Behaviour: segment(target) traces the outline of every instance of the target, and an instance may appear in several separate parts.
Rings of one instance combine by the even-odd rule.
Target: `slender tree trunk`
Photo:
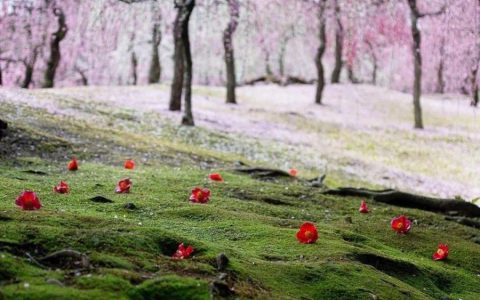
[[[161,42],[162,35],[161,34],[160,23],[154,22],[152,30],[152,53],[149,71],[149,84],[160,82],[161,74],[161,68],[159,52],[159,46]]]
[[[1,66],[1,63],[0,66],[0,86],[4,85],[3,84],[3,74]]]
[[[135,51],[132,51],[131,56],[131,69],[132,83],[133,85],[137,85],[138,79],[138,75],[137,71],[138,67],[138,60]]]
[[[25,65],[25,76],[23,81],[21,85],[21,88],[28,89],[32,81],[33,73],[33,69],[34,71],[33,65],[27,62],[27,63],[23,64]]]
[[[181,102],[182,92],[184,80],[184,47],[182,37],[182,16],[184,8],[182,7],[177,7],[177,15],[174,24],[173,32],[174,36],[174,73],[171,88],[169,108],[172,111],[181,111]]]
[[[479,89],[477,77],[478,71],[478,62],[477,65],[472,68],[471,76],[470,81],[471,79],[471,95],[472,99],[471,102],[471,106],[476,107],[478,106],[479,100]]]
[[[68,31],[68,28],[66,24],[65,15],[62,9],[58,8],[54,8],[53,11],[54,15],[57,17],[58,27],[57,31],[53,33],[50,43],[50,54],[44,76],[43,88],[52,88],[54,85],[55,77],[57,68],[61,59],[60,44],[65,37]]]
[[[317,104],[322,104],[322,96],[325,84],[325,78],[324,69],[322,61],[322,58],[326,48],[326,32],[325,9],[327,0],[320,0],[318,4],[318,19],[319,33],[318,31],[319,37],[319,44],[316,55],[315,62],[317,70],[317,82],[315,102]]]
[[[347,70],[349,81],[353,84],[357,84],[361,82],[356,78],[354,73],[353,66],[349,64],[347,64]]]
[[[234,55],[233,39],[233,35],[238,25],[239,13],[239,7],[240,5],[238,0],[227,0],[229,8],[230,20],[228,25],[223,34],[223,43],[225,52],[226,76],[227,77],[226,84],[227,91],[226,102],[232,104],[236,104],[236,97],[235,93],[236,83],[235,64]]]
[[[444,40],[442,37],[440,48],[440,60],[439,65],[437,71],[437,77],[436,90],[435,88],[436,93],[438,93],[443,94],[445,89],[444,72]]]
[[[377,81],[377,72],[378,68],[377,57],[375,53],[375,50],[373,46],[370,41],[367,40],[366,43],[370,51],[372,59],[373,69],[372,67],[372,72],[371,83],[374,85],[376,85]]]
[[[194,126],[194,122],[192,110],[192,103],[191,99],[192,93],[191,89],[192,81],[192,61],[190,45],[189,34],[189,21],[190,17],[195,5],[195,0],[191,0],[190,3],[186,4],[184,10],[184,19],[182,23],[182,43],[184,47],[185,71],[185,97],[184,95],[185,108],[184,115],[182,119],[182,125]]]
[[[413,41],[412,50],[414,61],[414,71],[413,94],[414,118],[414,127],[417,129],[423,129],[422,111],[420,99],[421,95],[422,69],[421,42],[421,34],[418,28],[418,20],[420,16],[416,4],[416,0],[407,0],[410,7],[411,14],[411,30]]]
[[[335,63],[334,68],[332,72],[331,79],[331,83],[340,83],[340,77],[343,64],[343,41],[344,33],[343,26],[341,22],[340,7],[338,1],[339,0],[335,0],[335,18],[336,22],[335,37]]]

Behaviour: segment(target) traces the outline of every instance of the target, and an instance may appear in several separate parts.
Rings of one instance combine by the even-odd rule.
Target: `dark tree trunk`
[[[77,67],[75,67],[75,71],[80,75],[82,85],[84,86],[88,86],[89,82],[88,84],[88,78],[84,71]]]
[[[360,83],[359,79],[355,77],[354,70],[353,71],[353,66],[349,64],[347,64],[347,70],[349,81],[354,84],[356,84]]]
[[[377,78],[378,62],[373,45],[367,39],[366,43],[370,51],[372,58],[372,66],[373,64],[372,70],[372,74],[371,83],[376,86]]]
[[[131,56],[131,69],[132,83],[133,85],[137,85],[138,79],[137,68],[138,70],[138,60],[135,51],[132,51]]]
[[[322,96],[325,84],[325,79],[324,68],[322,62],[322,58],[324,54],[326,46],[326,31],[325,12],[326,0],[320,0],[318,4],[318,19],[319,33],[318,31],[319,37],[319,44],[316,55],[315,62],[317,70],[317,82],[315,102],[317,104],[322,104]]]
[[[230,20],[228,25],[223,34],[223,41],[225,53],[226,75],[227,78],[226,83],[227,90],[226,103],[236,104],[236,97],[235,92],[236,84],[235,63],[234,56],[233,39],[233,35],[238,25],[239,13],[239,0],[227,0],[229,8]]]
[[[52,88],[54,85],[56,71],[58,66],[61,59],[60,44],[65,37],[68,31],[68,28],[66,24],[65,15],[62,9],[58,8],[54,8],[53,11],[54,15],[57,17],[58,27],[57,31],[53,33],[50,43],[50,54],[49,58],[47,62],[47,67],[44,76],[43,88]]]
[[[472,68],[471,76],[470,81],[471,79],[471,95],[472,99],[471,102],[471,106],[476,107],[478,106],[479,100],[479,89],[477,77],[478,71],[478,62],[477,65]]]
[[[0,66],[0,86],[4,85],[3,84],[3,75],[1,65]]]
[[[336,22],[335,39],[335,63],[334,68],[332,72],[331,79],[331,83],[340,83],[340,77],[343,64],[343,39],[344,33],[343,26],[341,22],[340,8],[338,0],[335,3],[335,18]]]
[[[25,63],[25,76],[23,81],[21,85],[21,88],[28,89],[32,81],[34,68],[32,64],[28,63]]]
[[[437,71],[437,77],[436,90],[435,88],[436,93],[438,93],[443,94],[445,89],[444,72],[444,40],[442,37],[440,48],[440,60],[439,65]]]
[[[420,99],[421,95],[422,69],[421,42],[421,33],[418,27],[418,19],[420,18],[420,14],[418,10],[416,0],[408,0],[409,5],[411,14],[410,13],[411,21],[411,32],[413,40],[412,50],[414,61],[414,71],[413,94],[414,118],[414,127],[417,129],[423,129],[422,111]]]
[[[160,82],[161,74],[161,68],[159,52],[159,46],[161,42],[162,36],[159,22],[154,22],[152,30],[152,53],[149,71],[149,84]]]
[[[184,11],[183,15],[182,28],[182,43],[184,47],[185,73],[185,97],[184,95],[185,109],[184,114],[182,120],[182,125],[194,126],[194,122],[192,110],[192,103],[191,98],[192,94],[191,90],[192,80],[192,61],[190,45],[189,34],[189,21],[190,17],[195,5],[195,0],[191,0],[186,3],[183,9]]]
[[[174,73],[171,88],[169,108],[172,111],[181,111],[181,102],[182,92],[184,81],[184,69],[185,65],[184,60],[184,48],[182,38],[182,16],[184,12],[184,7],[177,7],[178,10],[176,18],[174,22],[173,35],[174,33]]]

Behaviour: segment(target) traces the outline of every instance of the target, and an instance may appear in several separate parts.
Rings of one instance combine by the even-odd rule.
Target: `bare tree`
[[[58,25],[58,29],[52,35],[50,43],[50,54],[44,76],[44,81],[42,87],[47,88],[52,88],[54,85],[56,71],[61,59],[60,45],[61,41],[65,38],[68,31],[68,27],[66,24],[65,14],[61,8],[53,8],[53,13],[57,18]]]
[[[339,2],[339,0],[334,0],[334,13],[336,26],[335,31],[335,63],[334,68],[332,72],[331,79],[331,83],[339,83],[340,79],[341,72],[343,64],[343,47],[344,31],[343,26],[341,20],[341,12]]]
[[[152,84],[152,83],[156,83],[160,82],[161,74],[161,66],[159,52],[159,47],[162,39],[161,24],[161,12],[157,5],[153,3],[153,8],[154,14],[153,12],[152,33],[152,49],[151,60],[149,70],[149,75],[148,82]]]
[[[223,42],[225,53],[226,75],[227,79],[226,84],[227,90],[226,103],[236,104],[236,97],[235,93],[236,83],[235,64],[234,55],[233,39],[233,35],[238,25],[240,2],[239,4],[239,0],[227,0],[229,11],[230,16],[230,20],[223,34]]]
[[[195,0],[180,0],[176,2],[177,8],[181,14],[180,20],[181,30],[181,37],[183,49],[183,56],[185,67],[185,94],[184,98],[185,106],[184,114],[182,120],[182,125],[194,126],[194,122],[192,110],[192,103],[191,99],[192,93],[191,89],[192,83],[192,70],[193,66],[191,52],[189,34],[189,22],[191,14],[195,6]]]
[[[317,104],[322,104],[322,96],[325,84],[325,78],[324,69],[323,65],[322,60],[326,47],[326,21],[325,14],[326,4],[327,0],[321,0],[316,3],[317,7],[318,27],[318,32],[319,44],[316,55],[315,62],[317,70],[317,84],[315,102]]]
[[[414,59],[414,72],[413,95],[414,117],[414,127],[417,129],[422,129],[424,128],[422,116],[422,112],[420,99],[421,95],[422,69],[421,41],[421,33],[418,26],[418,21],[422,18],[426,16],[433,16],[442,14],[445,10],[445,6],[440,10],[436,12],[430,13],[421,13],[417,6],[417,0],[407,0],[410,10],[411,32],[413,41],[412,50],[413,55]]]

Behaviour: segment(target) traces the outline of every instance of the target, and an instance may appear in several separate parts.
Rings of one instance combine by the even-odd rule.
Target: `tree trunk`
[[[440,60],[439,65],[437,71],[437,77],[436,90],[435,88],[436,93],[438,93],[443,94],[445,89],[444,72],[444,40],[442,37],[440,48]]]
[[[133,85],[137,85],[138,79],[137,69],[138,65],[138,60],[135,51],[132,51],[131,56],[131,69],[132,83]]]
[[[239,0],[227,0],[228,2],[230,16],[230,20],[228,25],[223,34],[223,41],[225,53],[226,75],[227,79],[226,82],[227,92],[226,103],[236,104],[236,97],[235,92],[236,84],[235,63],[234,56],[233,39],[233,35],[238,25],[239,13]]]
[[[62,9],[58,8],[54,8],[53,11],[54,15],[57,17],[58,27],[57,31],[52,34],[52,38],[50,42],[50,54],[44,76],[43,88],[52,88],[54,85],[55,76],[57,68],[61,59],[60,43],[65,37],[68,31],[68,28],[66,24],[65,15]]]
[[[318,4],[318,19],[319,33],[318,31],[319,37],[319,44],[316,55],[315,62],[317,70],[317,82],[315,102],[317,104],[322,104],[322,96],[325,84],[325,79],[324,70],[322,62],[322,58],[325,51],[326,45],[325,11],[326,1],[328,0],[321,0]]]
[[[152,30],[152,53],[149,71],[149,78],[148,82],[151,84],[160,82],[161,74],[161,68],[159,52],[159,46],[161,42],[162,35],[161,34],[160,23],[154,22]]]
[[[349,81],[353,84],[357,84],[361,82],[356,78],[354,73],[353,66],[349,64],[347,64],[347,69]]]
[[[192,110],[192,103],[191,98],[192,94],[191,90],[192,80],[192,61],[190,45],[189,36],[189,21],[190,17],[195,5],[195,0],[191,0],[186,3],[183,8],[182,27],[182,43],[184,47],[185,74],[185,97],[184,95],[185,108],[184,115],[182,119],[182,125],[194,126],[194,122]]]
[[[342,22],[341,24],[340,7],[338,1],[339,0],[335,0],[335,18],[336,22],[335,39],[335,65],[331,77],[331,83],[340,83],[340,77],[343,63],[342,58],[343,60],[343,38],[344,32]]]
[[[7,130],[8,126],[7,122],[4,121],[0,119],[0,140],[6,135],[5,131]]]
[[[418,20],[420,16],[416,4],[416,0],[407,0],[410,7],[411,15],[411,31],[413,40],[412,51],[414,59],[414,71],[413,94],[414,116],[414,127],[417,129],[422,129],[425,127],[423,125],[421,103],[420,101],[421,93],[422,69],[421,42],[421,34],[418,28]]]
[[[183,7],[177,7],[178,10],[176,18],[174,22],[173,35],[174,33],[174,73],[172,82],[171,87],[169,110],[174,111],[181,111],[181,102],[182,92],[184,80],[184,48],[182,38],[182,15],[184,10]]]
[[[478,106],[479,100],[479,89],[477,77],[478,71],[478,62],[477,65],[472,68],[471,76],[470,81],[471,79],[471,95],[472,99],[471,102],[471,106],[476,107]]]
[[[25,76],[23,81],[21,85],[21,88],[28,89],[32,81],[33,73],[34,69],[33,65],[29,63],[25,63]]]
[[[374,85],[376,85],[377,79],[377,72],[378,68],[377,57],[375,54],[374,48],[370,41],[367,40],[366,43],[370,51],[372,58],[372,65],[373,63],[372,74],[371,83]]]

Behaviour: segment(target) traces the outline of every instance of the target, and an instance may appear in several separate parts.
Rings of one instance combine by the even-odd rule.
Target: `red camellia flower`
[[[360,213],[368,213],[369,211],[368,207],[365,201],[362,200],[359,210]]]
[[[190,201],[194,203],[207,203],[209,200],[210,194],[210,190],[206,188],[201,188],[197,187],[193,189],[190,196]]]
[[[127,178],[119,181],[116,187],[115,192],[118,193],[129,193],[132,185],[132,181],[128,178]]]
[[[411,222],[406,216],[402,215],[398,217],[392,219],[391,224],[392,229],[396,231],[397,233],[406,234],[411,228]]]
[[[74,156],[71,161],[68,164],[68,170],[70,171],[74,171],[78,170],[78,162],[76,158]]]
[[[67,183],[63,181],[62,181],[56,186],[55,186],[53,190],[58,193],[64,194],[69,192],[69,187]]]
[[[295,177],[297,176],[298,172],[298,170],[293,168],[291,169],[290,169],[288,173],[292,176]]]
[[[213,181],[219,182],[223,182],[224,180],[222,176],[218,173],[213,173],[209,175],[209,179]]]
[[[191,246],[189,246],[185,247],[183,243],[181,243],[176,251],[172,256],[173,259],[179,259],[177,260],[184,259],[190,257],[194,250],[195,249]]]
[[[315,243],[318,238],[318,232],[314,224],[309,222],[304,222],[301,226],[299,230],[296,235],[297,238],[300,243],[308,244]]]
[[[135,167],[135,162],[133,160],[129,159],[130,160],[126,160],[124,164],[124,168],[127,169],[134,169]]]
[[[432,257],[434,261],[440,260],[444,260],[448,257],[449,249],[448,245],[444,244],[439,244],[438,247],[437,251],[434,253]]]
[[[22,192],[17,198],[15,202],[16,205],[22,207],[23,210],[36,210],[41,208],[42,206],[40,200],[34,191],[26,191]]]

